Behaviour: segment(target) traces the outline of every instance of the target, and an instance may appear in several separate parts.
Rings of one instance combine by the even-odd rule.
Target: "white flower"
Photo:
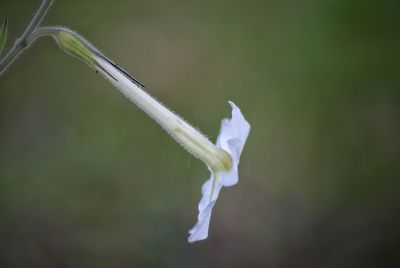
[[[238,180],[238,167],[240,156],[248,136],[250,130],[250,126],[243,116],[240,110],[233,102],[229,102],[232,107],[232,117],[230,120],[226,118],[222,120],[220,133],[217,139],[216,146],[228,152],[232,159],[232,166],[228,171],[220,170],[214,171],[209,168],[211,173],[210,178],[202,185],[202,198],[198,206],[198,220],[194,227],[189,232],[190,235],[188,239],[190,243],[200,240],[207,239],[209,226],[212,211],[222,186],[228,187],[237,184]]]
[[[143,85],[116,64],[107,58],[82,37],[68,29],[56,27],[49,29],[48,33],[53,35],[62,49],[68,53],[73,55],[79,58],[88,64],[108,80],[127,97],[152,118],[162,127],[181,145],[193,155],[204,162],[211,172],[211,177],[202,187],[202,198],[198,207],[199,211],[198,220],[197,224],[190,231],[189,243],[207,238],[211,212],[222,186],[232,186],[238,182],[238,169],[239,159],[250,130],[250,125],[244,118],[239,109],[233,102],[229,102],[232,107],[232,118],[222,120],[221,129],[215,145],[208,140],[204,135],[158,101],[145,91]]]

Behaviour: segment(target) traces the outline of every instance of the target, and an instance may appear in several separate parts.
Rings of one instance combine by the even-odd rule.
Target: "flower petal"
[[[217,139],[216,145],[229,153],[232,158],[232,168],[228,171],[221,172],[221,175],[220,175],[223,186],[231,186],[237,184],[238,180],[238,166],[240,158],[242,151],[247,139],[250,130],[250,126],[249,124],[242,114],[240,110],[233,102],[228,101],[232,108],[232,119],[226,119],[226,118],[222,120],[220,133]]]
[[[212,210],[217,199],[222,186],[219,179],[217,175],[212,173],[209,179],[203,184],[202,189],[202,198],[198,206],[198,217],[196,225],[191,229],[189,231],[190,237],[189,235],[188,241],[191,243],[200,240],[206,239],[208,236],[208,232],[209,226]]]
[[[221,129],[219,135],[217,139],[216,145],[221,148],[228,152],[231,156],[236,158],[232,160],[238,160],[242,151],[248,136],[250,130],[250,126],[249,124],[242,114],[239,108],[231,101],[228,101],[232,108],[232,118],[228,119],[226,118],[222,120],[221,125]],[[238,140],[229,144],[228,142],[232,140]]]
[[[190,243],[200,240],[206,239],[208,237],[208,233],[212,210],[217,199],[222,186],[230,186],[235,185],[238,181],[238,169],[239,159],[250,130],[250,126],[243,116],[240,110],[233,102],[229,102],[232,107],[232,119],[223,119],[221,123],[221,129],[216,143],[217,147],[221,148],[230,154],[232,161],[232,166],[230,170],[226,171],[219,171],[215,173],[211,170],[211,177],[202,185],[202,198],[198,206],[198,219],[196,224],[189,232],[190,235],[188,239]]]

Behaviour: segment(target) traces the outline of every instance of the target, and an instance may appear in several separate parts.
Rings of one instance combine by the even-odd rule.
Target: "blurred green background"
[[[400,1],[319,0],[299,1],[282,0],[258,1],[170,1],[154,0],[88,1],[56,0],[43,25],[65,25],[79,32],[143,83],[151,93],[215,140],[221,119],[231,115],[227,100],[234,100],[253,127],[240,164],[240,183],[235,187],[223,189],[214,210],[208,240],[193,244],[187,244],[187,231],[195,224],[201,184],[210,176],[203,164],[190,156],[157,125],[107,82],[81,62],[62,52],[51,39],[39,40],[17,60],[0,80],[0,267],[345,267],[400,267],[400,74]],[[9,15],[9,40],[7,49],[23,30],[41,1],[17,0],[1,0],[0,16]]]

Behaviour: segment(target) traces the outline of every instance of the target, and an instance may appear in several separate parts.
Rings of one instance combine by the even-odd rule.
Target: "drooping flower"
[[[188,241],[193,242],[207,238],[210,219],[212,210],[222,186],[232,186],[238,182],[238,169],[239,159],[251,127],[239,109],[233,102],[229,102],[232,107],[232,118],[222,120],[221,129],[215,145],[208,140],[203,134],[159,102],[144,90],[144,86],[120,67],[106,57],[102,53],[80,36],[70,30],[59,27],[54,27],[46,30],[45,34],[50,34],[55,38],[61,48],[68,53],[79,58],[88,64],[108,80],[127,97],[152,118],[183,147],[194,156],[203,161],[211,172],[211,178],[202,185],[202,198],[198,207],[199,212],[197,224],[189,231],[190,235]]]

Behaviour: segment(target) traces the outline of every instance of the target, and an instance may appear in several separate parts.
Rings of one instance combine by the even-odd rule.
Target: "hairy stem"
[[[39,25],[43,19],[47,12],[53,1],[54,0],[43,0],[39,8],[32,19],[28,26],[25,30],[21,37],[16,40],[13,47],[10,50],[0,62],[0,75],[2,75],[9,65],[19,56],[21,52],[31,44],[36,38],[31,38],[32,34]]]

